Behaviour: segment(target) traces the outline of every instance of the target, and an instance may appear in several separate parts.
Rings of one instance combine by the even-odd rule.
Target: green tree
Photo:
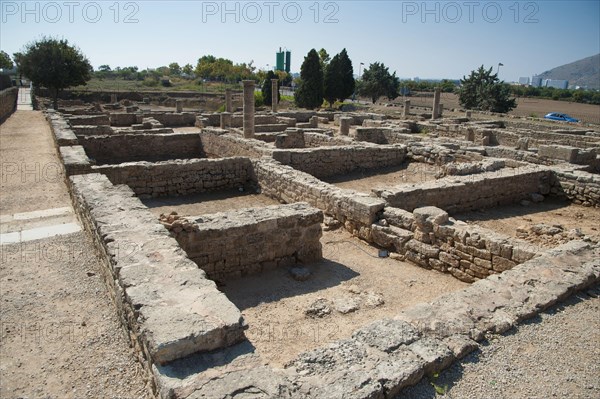
[[[177,76],[181,74],[182,70],[178,63],[177,62],[173,62],[168,65],[169,70],[171,75]]]
[[[1,50],[0,51],[0,68],[3,69],[12,69],[14,65],[9,55],[5,52]]]
[[[351,96],[355,92],[356,82],[354,78],[353,66],[345,48],[339,53],[339,74],[341,83],[341,87],[337,97],[338,101],[342,101]]]
[[[190,64],[188,63],[182,68],[182,72],[187,75],[193,75],[194,71],[194,67]]]
[[[399,96],[400,84],[399,78],[396,75],[396,71],[392,74],[389,73],[389,69],[382,63],[375,62],[369,66],[369,68],[364,71],[359,87],[359,94],[370,98],[374,104],[380,97],[385,96],[390,100]]]
[[[19,63],[20,72],[31,80],[35,86],[43,86],[48,88],[52,92],[54,108],[57,109],[58,95],[60,90],[73,86],[84,85],[90,80],[93,69],[88,60],[75,46],[70,46],[65,39],[60,40],[52,38],[43,38],[38,41],[30,43],[26,45]]]
[[[331,58],[327,51],[323,48],[318,51],[318,53],[320,61],[321,67],[323,70],[324,71],[331,59]]]
[[[331,107],[336,100],[343,101],[354,93],[355,87],[355,82],[352,64],[344,48],[339,54],[335,55],[326,68],[324,76],[324,97],[329,103]]]
[[[454,82],[447,79],[443,79],[440,83],[439,85],[442,92],[449,93],[453,93],[456,87],[456,86]]]
[[[315,49],[311,49],[305,58],[301,66],[299,86],[294,95],[296,105],[303,108],[312,109],[319,107],[323,101],[323,72],[320,61],[319,55]]]
[[[278,79],[278,75],[271,70],[269,70],[266,75],[261,88],[263,101],[264,105],[271,106],[272,104],[272,83],[271,79]],[[278,88],[278,96],[277,103],[279,103],[280,99],[279,87]],[[279,81],[278,84],[279,85]]]
[[[471,109],[495,112],[505,113],[511,110],[517,106],[515,99],[510,97],[511,93],[510,86],[499,80],[497,74],[492,74],[492,67],[486,70],[483,65],[477,70],[473,70],[467,79],[464,75],[460,82],[461,86],[458,91],[460,104],[467,109]]]
[[[325,100],[329,103],[330,108],[332,107],[336,99],[338,99],[340,96],[342,84],[340,77],[340,62],[339,55],[335,55],[331,60],[327,66],[325,70],[324,77],[324,96]]]

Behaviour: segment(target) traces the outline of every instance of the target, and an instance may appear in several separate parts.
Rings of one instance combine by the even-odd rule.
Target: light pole
[[[499,69],[502,65],[503,66],[505,65],[502,63],[498,63],[497,70],[497,76],[499,73]]]

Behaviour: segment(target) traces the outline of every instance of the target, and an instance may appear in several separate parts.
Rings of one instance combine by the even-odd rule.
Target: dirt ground
[[[177,197],[169,197],[146,199],[141,200],[157,218],[161,214],[168,214],[173,211],[183,216],[195,216],[223,212],[252,207],[260,207],[279,204],[279,202],[264,195],[260,194],[245,192],[240,192],[236,190],[229,190],[212,193],[208,193],[189,195]]]
[[[235,305],[239,307],[249,327],[246,335],[264,360],[275,366],[281,366],[302,352],[322,346],[329,342],[350,336],[354,330],[377,319],[393,317],[402,309],[420,302],[430,301],[442,294],[463,289],[468,285],[451,276],[388,258],[378,258],[378,250],[353,237],[343,229],[325,232],[321,240],[323,246],[323,261],[305,266],[312,272],[308,281],[295,281],[286,269],[278,269],[257,275],[229,281],[221,289]],[[332,313],[321,318],[313,318],[305,315],[304,311],[319,298],[324,298],[331,303]],[[345,314],[335,311],[335,301],[356,301],[359,310]],[[364,301],[370,296],[381,298],[384,303],[378,306],[370,306]]]
[[[0,127],[0,145],[2,157],[0,188],[1,193],[0,214],[34,211],[40,209],[56,208],[70,201],[65,185],[61,184],[64,178],[62,163],[58,159],[49,127],[42,113],[34,111],[19,111],[5,121]],[[44,200],[42,204],[38,201],[41,195]]]
[[[46,399],[81,398],[106,398],[143,399],[152,397],[148,390],[146,376],[130,346],[128,336],[122,327],[101,275],[103,267],[95,256],[94,246],[84,231],[38,240],[0,246],[0,398],[42,398]],[[71,207],[62,167],[55,150],[49,127],[41,112],[33,111],[17,111],[0,128],[0,148],[2,160],[2,186],[0,192],[1,233],[45,225],[50,229],[64,222],[63,218],[42,218],[4,223],[16,213]]]
[[[560,225],[565,232],[574,229],[580,229],[581,233],[590,237],[595,241],[600,241],[600,212],[598,208],[585,207],[567,202],[558,198],[548,198],[542,203],[532,203],[526,206],[518,204],[498,207],[491,209],[451,215],[456,219],[481,226],[512,237],[519,237],[518,229],[529,230],[532,226],[542,223],[551,226]],[[546,248],[554,247],[559,244],[556,237],[530,234],[522,238]]]
[[[404,165],[384,168],[373,171],[361,172],[357,172],[325,179],[322,179],[340,188],[346,189],[350,189],[369,194],[371,190],[380,187],[390,187],[402,184],[417,183],[434,180],[437,173],[441,171],[441,167],[424,163],[413,162]]]

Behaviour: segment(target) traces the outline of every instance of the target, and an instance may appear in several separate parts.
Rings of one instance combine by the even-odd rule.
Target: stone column
[[[438,114],[440,99],[440,88],[436,87],[434,91],[434,95],[432,111],[432,119],[436,119],[440,116]]]
[[[243,80],[243,94],[244,98],[243,107],[243,130],[245,138],[254,138],[254,119],[255,113],[254,98],[254,94],[255,82],[252,80]]]
[[[225,111],[229,113],[233,112],[232,99],[232,94],[231,89],[226,89],[225,92],[225,102],[226,108],[225,106]]]
[[[227,112],[224,112],[220,114],[220,128],[222,129],[226,129],[230,127],[231,125],[231,113]]]
[[[313,128],[318,128],[318,125],[319,117],[315,115],[316,116],[312,116],[309,120],[310,126]]]
[[[272,87],[272,112],[276,113],[277,112],[278,102],[278,79],[271,79]]]
[[[179,113],[183,112],[183,101],[181,100],[176,100],[176,112]]]
[[[408,117],[410,113],[410,100],[405,100],[404,103],[403,117]]]
[[[113,104],[117,103],[117,95],[115,94],[111,94],[111,103]]]
[[[443,103],[440,103],[438,106],[438,111],[437,113],[438,117],[442,117],[443,115]]]
[[[466,111],[465,114],[466,118],[471,118],[472,114],[472,111]]]
[[[353,118],[347,117],[340,117],[339,120],[340,126],[340,130],[339,128],[340,135],[348,136],[349,134],[351,124],[353,120]]]

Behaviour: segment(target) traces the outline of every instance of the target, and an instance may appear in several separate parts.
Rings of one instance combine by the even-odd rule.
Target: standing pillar
[[[277,112],[278,102],[278,79],[271,79],[272,87],[272,112],[276,113]]]
[[[232,94],[231,89],[226,89],[225,92],[225,102],[226,108],[225,106],[225,111],[229,113],[233,112],[232,101]]]
[[[439,117],[438,113],[439,109],[440,97],[440,88],[436,87],[434,91],[434,97],[432,111],[432,119],[436,119]]]
[[[437,113],[438,117],[442,117],[443,115],[443,110],[444,106],[443,103],[440,103],[438,107],[438,111]]]
[[[403,117],[408,117],[410,113],[410,100],[405,100],[404,103]]]
[[[243,107],[243,130],[245,138],[254,138],[254,119],[255,113],[254,98],[254,94],[255,82],[252,80],[243,80],[243,94],[244,98]]]
[[[111,94],[111,103],[113,104],[117,103],[117,95],[115,94]]]
[[[339,128],[340,135],[347,136],[349,135],[350,127],[351,124],[353,120],[353,118],[349,117],[340,117],[339,121],[340,125],[340,130]]]
[[[176,100],[176,112],[179,113],[183,112],[183,101],[181,100]]]
[[[222,129],[226,129],[230,127],[231,125],[231,113],[227,112],[224,112],[220,114],[220,128]]]

